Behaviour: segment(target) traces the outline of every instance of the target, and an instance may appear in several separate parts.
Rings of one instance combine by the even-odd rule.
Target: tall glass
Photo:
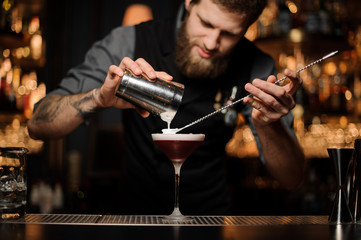
[[[179,189],[180,173],[181,167],[185,160],[198,148],[205,138],[205,134],[152,134],[152,138],[154,142],[167,156],[173,164],[175,172],[175,196],[174,209],[171,215],[167,216],[165,220],[174,221],[181,221],[190,220],[181,213],[179,209]]]

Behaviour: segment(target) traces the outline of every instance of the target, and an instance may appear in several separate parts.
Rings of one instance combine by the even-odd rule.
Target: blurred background
[[[83,61],[84,55],[93,43],[106,35],[116,26],[133,24],[153,18],[166,18],[175,14],[182,0],[149,0],[145,1],[127,0],[65,0],[59,1],[37,0],[2,0],[0,20],[0,146],[23,146],[30,150],[28,165],[28,213],[110,213],[117,208],[117,198],[122,197],[116,190],[119,184],[123,142],[123,131],[119,113],[111,109],[98,114],[89,126],[82,126],[64,139],[44,142],[31,139],[27,133],[26,122],[30,117],[35,103],[56,87],[67,70]],[[338,50],[341,54],[300,73],[305,85],[296,94],[297,105],[293,111],[295,118],[294,126],[296,134],[307,156],[308,164],[306,180],[301,187],[293,191],[280,190],[277,182],[270,178],[258,158],[258,151],[252,134],[240,115],[235,135],[227,146],[227,158],[229,187],[233,195],[234,213],[240,215],[281,215],[326,214],[330,213],[336,187],[333,165],[326,152],[329,147],[353,147],[353,141],[361,136],[361,67],[361,3],[356,0],[269,0],[268,5],[257,22],[250,27],[246,37],[275,59],[280,78],[285,67],[296,70],[332,51]]]

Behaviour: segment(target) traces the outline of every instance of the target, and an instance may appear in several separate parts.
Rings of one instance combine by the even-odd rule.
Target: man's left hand
[[[276,121],[277,121],[282,117],[286,115],[295,107],[295,103],[294,96],[297,90],[302,84],[302,80],[296,72],[286,69],[284,73],[290,80],[290,82],[283,86],[281,86],[274,84],[277,80],[275,76],[269,76],[266,82],[260,79],[254,79],[252,83],[246,83],[245,88],[253,97],[246,97],[243,102],[253,107],[252,118],[255,124],[264,126]]]

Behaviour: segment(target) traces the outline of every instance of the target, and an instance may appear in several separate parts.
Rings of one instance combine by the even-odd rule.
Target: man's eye
[[[221,33],[225,36],[231,37],[235,37],[236,35],[236,34],[229,32],[225,31]]]
[[[201,21],[202,25],[208,28],[212,28],[213,26],[210,24],[203,21]]]

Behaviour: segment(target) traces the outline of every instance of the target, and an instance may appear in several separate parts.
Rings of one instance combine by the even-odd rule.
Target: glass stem
[[[182,164],[181,162],[176,162],[172,165],[174,165],[175,173],[175,195],[174,210],[172,214],[173,215],[182,215],[179,210],[179,189],[180,175],[180,171]]]

